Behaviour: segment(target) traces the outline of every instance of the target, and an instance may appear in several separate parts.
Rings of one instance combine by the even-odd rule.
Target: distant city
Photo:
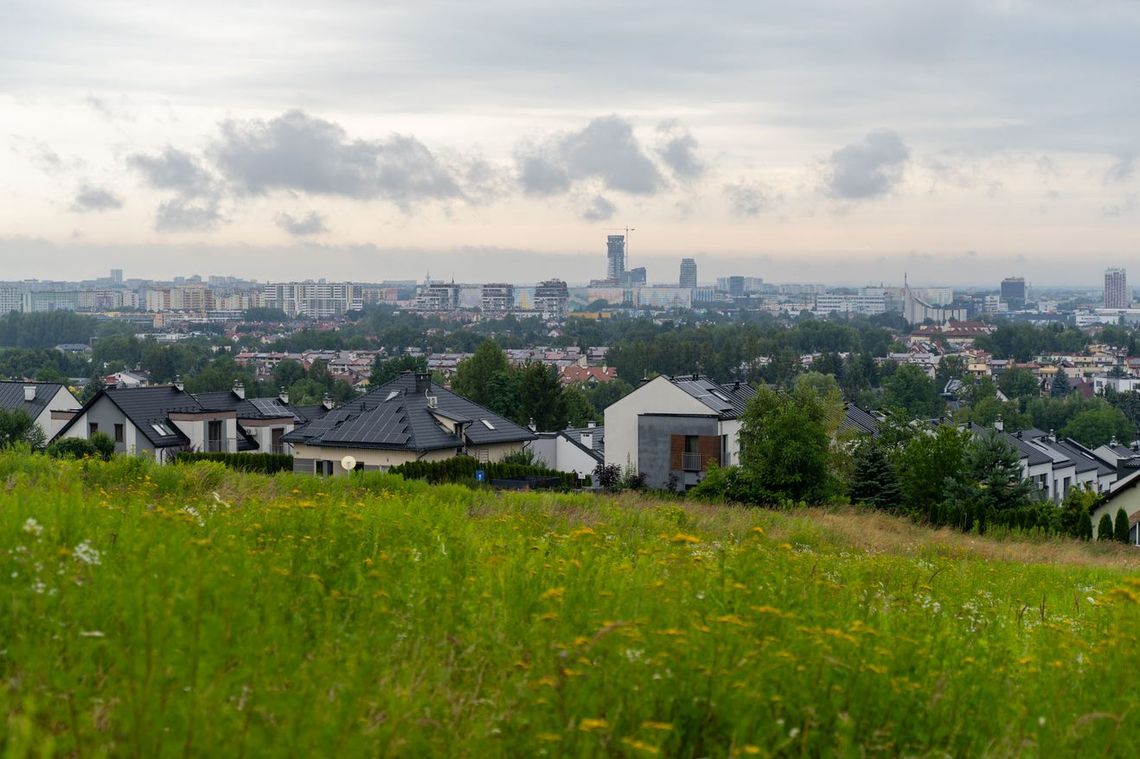
[[[571,313],[588,318],[602,318],[620,311],[642,316],[674,311],[747,311],[797,315],[807,312],[818,317],[899,314],[909,325],[962,321],[998,315],[1035,322],[1065,321],[1080,327],[1096,324],[1140,323],[1140,309],[1133,308],[1133,296],[1123,267],[1105,270],[1103,292],[1082,288],[1033,288],[1023,276],[1009,276],[991,288],[911,287],[904,276],[903,284],[857,287],[832,287],[809,283],[771,283],[758,276],[733,275],[702,282],[695,258],[680,258],[675,279],[650,285],[646,267],[630,267],[628,235],[608,235],[598,265],[604,276],[579,285],[555,276],[533,284],[442,281],[427,274],[423,281],[337,282],[318,280],[263,282],[226,276],[188,276],[167,281],[127,278],[123,269],[112,269],[107,277],[77,282],[42,280],[0,282],[0,313],[71,311],[129,320],[161,329],[240,320],[253,308],[280,312],[288,319],[336,319],[373,305],[446,316],[462,321],[514,317],[559,322]]]

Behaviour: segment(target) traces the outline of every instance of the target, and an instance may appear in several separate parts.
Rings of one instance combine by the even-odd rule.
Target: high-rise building
[[[1104,283],[1104,307],[1121,309],[1130,307],[1132,298],[1127,286],[1125,268],[1110,268],[1105,270]]]
[[[695,260],[691,258],[682,258],[680,266],[679,286],[683,288],[697,288],[697,266]]]
[[[737,275],[727,277],[727,287],[728,293],[732,296],[743,296],[745,293],[745,277]]]
[[[1027,299],[1027,294],[1025,280],[1021,277],[1010,277],[1002,280],[1000,288],[1000,296],[1002,301],[1012,305],[1021,306]]]
[[[647,272],[645,267],[636,267],[627,271],[623,277],[623,285],[630,287],[640,287],[646,285],[647,281]]]
[[[122,284],[123,280],[123,269],[110,269],[110,278],[113,284]]]
[[[624,235],[608,235],[607,240],[607,280],[617,284],[622,282],[626,270],[625,266],[626,242]]]
[[[325,318],[342,315],[351,311],[363,310],[363,294],[361,285],[349,283],[331,283],[321,280],[317,282],[308,281],[302,282],[270,283],[265,286],[263,300],[265,307],[283,310],[289,317],[304,316],[316,318]]]
[[[491,283],[481,285],[481,311],[489,314],[506,314],[513,310],[515,299],[514,288],[512,284],[506,283]]]
[[[543,318],[547,320],[561,320],[566,314],[569,298],[568,285],[564,281],[557,279],[551,279],[540,283],[536,286],[533,303],[535,310],[541,312]]]

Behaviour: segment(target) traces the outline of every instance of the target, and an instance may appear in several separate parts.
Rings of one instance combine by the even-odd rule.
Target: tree
[[[563,393],[569,427],[581,427],[592,421],[601,422],[600,416],[590,401],[586,392],[579,386],[574,385],[564,388]]]
[[[590,401],[597,412],[599,420],[604,418],[604,412],[606,408],[632,392],[633,387],[627,382],[619,378],[604,382],[600,382],[585,391]]]
[[[807,385],[799,385],[790,392],[779,392],[763,386],[749,402],[742,417],[740,437],[742,469],[751,486],[752,500],[773,503],[783,500],[820,502],[832,493],[832,478],[828,468],[830,439],[828,425],[832,412],[827,403],[816,391]]]
[[[1114,538],[1121,543],[1129,543],[1129,538],[1130,528],[1128,515],[1122,507],[1116,511],[1114,526]]]
[[[426,357],[422,356],[404,355],[386,360],[378,355],[374,362],[369,380],[369,386],[373,389],[395,379],[402,373],[406,371],[419,372],[428,372]]]
[[[505,353],[493,339],[487,339],[480,344],[471,357],[460,362],[452,382],[452,389],[460,395],[476,403],[490,408],[493,395],[492,381],[496,374],[509,374],[510,366]]]
[[[970,440],[970,434],[951,425],[941,425],[932,433],[920,432],[912,436],[894,453],[892,460],[902,488],[904,506],[913,513],[932,521],[937,507],[942,502],[946,480],[960,477],[964,464],[966,447]]]
[[[34,449],[42,448],[46,442],[44,433],[34,420],[24,409],[0,409],[0,448],[6,448],[19,443],[30,445]]]
[[[1040,396],[1040,389],[1037,378],[1029,370],[1014,368],[1007,370],[1001,374],[998,380],[998,387],[1007,397],[1013,400],[1034,398]]]
[[[952,379],[961,379],[965,376],[967,367],[965,359],[959,355],[946,355],[941,358],[936,368],[935,379],[936,388],[941,392]]]
[[[853,503],[860,503],[879,509],[890,511],[896,511],[902,504],[902,493],[898,478],[883,448],[874,439],[866,439],[857,446],[853,458],[853,468],[850,485],[850,495]]]
[[[533,362],[524,366],[519,374],[519,419],[525,424],[532,418],[538,431],[557,431],[566,428],[568,417],[566,402],[558,371],[554,366]]]
[[[1032,483],[1023,479],[1019,454],[997,431],[990,431],[973,438],[966,446],[963,458],[963,467],[959,475],[947,482],[944,503],[953,522],[962,529],[969,529],[975,524],[984,532],[986,523],[1003,512],[1027,507],[1035,501]]]
[[[884,402],[887,406],[903,410],[913,418],[935,418],[941,415],[945,408],[945,404],[933,382],[920,367],[912,364],[905,364],[899,367],[892,378],[883,382],[885,390]]]
[[[273,370],[273,380],[275,388],[289,388],[294,384],[299,381],[306,378],[306,372],[303,365],[299,362],[291,359],[286,359],[278,363]]]
[[[1096,536],[1097,542],[1113,540],[1114,536],[1113,521],[1111,516],[1106,512],[1101,517],[1097,526]]]
[[[1062,398],[1068,396],[1072,391],[1072,387],[1067,374],[1062,367],[1059,367],[1050,389],[1050,395],[1055,398]]]
[[[1135,428],[1122,411],[1102,402],[1096,406],[1078,413],[1062,428],[1061,433],[1064,437],[1070,437],[1088,448],[1095,448],[1109,442],[1114,438],[1120,441],[1130,442],[1135,436]]]

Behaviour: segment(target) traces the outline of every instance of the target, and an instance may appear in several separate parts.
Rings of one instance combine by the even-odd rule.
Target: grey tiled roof
[[[436,417],[463,422],[465,440],[473,446],[531,440],[536,437],[532,432],[432,382],[429,392],[416,392],[415,376],[408,372],[362,396],[284,435],[285,442],[327,447],[398,449],[420,451],[462,447],[466,442],[443,427]],[[429,408],[428,393],[437,400],[434,408]]]
[[[0,408],[11,410],[22,409],[34,419],[39,416],[47,405],[63,386],[59,383],[41,383],[6,381],[0,381]],[[24,388],[29,385],[36,387],[34,400],[29,402],[25,400],[25,392]]]
[[[168,418],[170,413],[201,413],[205,410],[194,396],[173,386],[151,386],[130,388],[107,388],[96,395],[84,406],[83,411],[89,409],[102,397],[107,397],[156,448],[164,448],[187,444],[189,440]],[[57,434],[57,438],[61,437],[82,417],[82,412],[71,419]],[[174,434],[166,435],[154,428],[154,424],[164,425]]]
[[[265,419],[292,418],[299,422],[302,418],[291,405],[286,404],[276,397],[242,399],[232,391],[211,392],[197,393],[193,395],[207,410],[216,410],[235,411],[239,419]]]
[[[869,435],[873,437],[878,437],[880,433],[880,422],[874,415],[853,404],[846,404],[844,418],[840,423],[840,430],[845,431],[852,430],[858,433]]]
[[[672,384],[707,406],[723,419],[735,419],[743,414],[746,404],[755,394],[756,390],[746,383],[740,382],[722,385],[706,377],[697,375],[682,375],[667,378]]]

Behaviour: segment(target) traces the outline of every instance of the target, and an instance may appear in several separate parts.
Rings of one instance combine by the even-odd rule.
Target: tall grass
[[[503,494],[419,483],[381,474],[336,479],[238,474],[214,463],[159,467],[132,460],[57,462],[29,455],[0,455],[0,709],[0,744],[6,756],[51,755],[747,756],[752,755],[1135,755],[1140,749],[1139,695],[1129,665],[1140,634],[1140,583],[1116,567],[1012,562],[981,558],[970,546],[948,551],[934,533],[899,526],[901,538],[872,548],[856,541],[858,514],[793,515],[563,494]],[[886,518],[870,516],[869,531],[893,534]]]

